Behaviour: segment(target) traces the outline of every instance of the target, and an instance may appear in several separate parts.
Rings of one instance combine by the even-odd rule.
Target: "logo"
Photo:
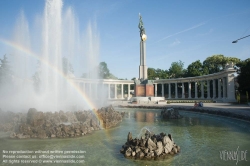
[[[239,145],[236,151],[233,150],[231,151],[226,150],[220,151],[220,159],[225,161],[229,161],[232,160],[236,161],[236,165],[237,165],[239,161],[247,161],[247,150],[243,151],[239,151]]]

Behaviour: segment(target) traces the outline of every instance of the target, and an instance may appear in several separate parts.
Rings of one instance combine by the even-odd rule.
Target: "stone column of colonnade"
[[[115,85],[115,99],[117,99],[117,84],[113,84]]]
[[[210,99],[211,98],[210,93],[210,80],[207,80],[207,99]]]
[[[218,82],[218,97],[220,100],[221,96],[221,81],[219,77]]]
[[[169,92],[168,99],[171,99],[171,83],[168,84]]]
[[[121,99],[124,99],[123,94],[123,85],[125,84],[121,84]]]
[[[217,98],[216,97],[216,92],[215,79],[213,79],[213,99]]]
[[[92,86],[90,82],[89,85],[89,95],[92,99]]]
[[[198,98],[197,93],[197,82],[195,82],[195,98]]]
[[[184,83],[182,81],[182,98],[185,98],[185,92]]]
[[[177,99],[178,98],[178,94],[177,83],[175,83],[175,98]]]
[[[164,84],[162,82],[162,97],[164,97]]]
[[[155,85],[155,97],[157,97],[157,82]]]
[[[95,99],[99,99],[98,92],[98,83],[95,83]]]
[[[188,82],[188,98],[191,99],[191,82]]]
[[[111,99],[110,92],[110,84],[108,84],[108,99]]]
[[[226,95],[226,78],[224,76],[222,80],[223,80],[223,98],[224,98],[228,97]]]
[[[199,82],[201,83],[201,99],[204,99],[204,82],[203,81]]]
[[[130,84],[128,84],[128,95],[127,100],[131,99],[130,98]]]

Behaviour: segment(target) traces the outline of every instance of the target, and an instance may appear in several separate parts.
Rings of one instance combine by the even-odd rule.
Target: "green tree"
[[[4,55],[3,59],[0,59],[0,84],[7,83],[9,84],[11,81],[11,77],[12,73],[11,68],[9,64],[9,62],[6,55]]]
[[[153,80],[157,78],[162,79],[167,79],[168,77],[169,76],[167,71],[165,70],[160,69],[158,68],[156,69],[152,68],[148,68],[148,79]]]
[[[100,62],[99,67],[99,74],[100,78],[105,79],[112,77],[111,76],[111,74],[106,63],[107,62]]]
[[[190,64],[187,68],[187,70],[185,76],[188,77],[192,77],[206,75],[208,74],[208,68],[203,66],[203,64],[199,61],[201,60],[198,60]]]
[[[207,58],[203,62],[203,67],[208,69],[209,73],[210,74],[218,72],[224,69],[225,69],[227,63],[234,62],[232,63],[237,64],[240,60],[240,59],[233,57],[224,57],[226,56],[219,54],[221,55],[214,55]]]
[[[154,80],[155,78],[156,76],[157,78],[156,73],[156,72],[154,68],[149,68],[147,69],[148,75],[148,79],[150,80]]]
[[[63,57],[62,62],[62,66],[64,75],[69,75],[67,74],[72,73],[73,75],[74,72],[73,67],[69,60],[67,58]]]
[[[175,78],[179,78],[184,76],[185,71],[184,66],[184,62],[181,61],[181,60],[178,62],[172,62],[172,63],[168,71],[169,71],[169,77]]]
[[[163,70],[158,68],[158,69],[155,70],[156,74],[156,78],[157,77],[160,79],[167,79],[168,77],[169,76],[167,71]]]
[[[111,72],[110,75],[106,78],[109,79],[118,79],[118,77],[114,76]]]
[[[134,77],[130,80],[135,80],[137,78]]]
[[[235,65],[238,67],[237,74],[238,72],[238,77],[239,89],[245,91],[250,91],[250,83],[249,85],[250,81],[250,58],[247,59],[242,61],[241,61]]]

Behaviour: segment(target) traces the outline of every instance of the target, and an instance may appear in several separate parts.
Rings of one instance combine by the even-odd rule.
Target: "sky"
[[[199,60],[203,62],[207,57],[218,54],[222,54],[225,56],[235,57],[244,60],[250,57],[250,37],[241,40],[232,45],[232,41],[248,35],[250,35],[250,1],[248,0],[180,0],[116,0],[63,0],[63,12],[69,7],[72,8],[79,22],[79,27],[80,31],[85,31],[89,22],[93,22],[95,26],[95,32],[100,40],[96,47],[99,51],[99,62],[106,62],[111,73],[117,77],[130,80],[134,77],[139,78],[140,48],[140,39],[138,26],[139,20],[138,14],[141,13],[147,37],[146,46],[146,63],[148,67],[166,70],[170,67],[172,62],[183,61],[185,68],[194,61]],[[11,41],[16,21],[22,10],[32,31],[31,35],[36,36],[35,31],[35,26],[36,18],[43,15],[45,2],[44,0],[0,0],[0,39]],[[5,55],[11,54],[10,47],[0,40],[0,59]],[[83,72],[84,66],[78,65],[73,65],[75,77],[80,77]]]

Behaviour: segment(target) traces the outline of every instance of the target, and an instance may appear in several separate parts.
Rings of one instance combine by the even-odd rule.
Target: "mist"
[[[0,82],[0,109],[6,111],[11,111],[15,112],[26,111],[30,108],[35,108],[39,111],[51,111],[53,112],[61,110],[72,111],[77,110],[92,109],[93,106],[99,107],[106,102],[107,91],[107,87],[100,88],[100,81],[98,75],[99,53],[99,35],[96,23],[90,21],[82,32],[79,27],[79,21],[72,7],[64,7],[62,0],[46,0],[42,17],[38,15],[33,22],[28,22],[25,16],[25,11],[21,11],[16,21],[15,27],[13,27],[13,36],[9,40],[12,46],[10,52],[6,53],[10,71],[2,70]],[[89,84],[84,84],[75,80],[80,80],[73,73],[88,73]],[[82,71],[75,71],[80,69]],[[85,85],[85,91],[83,88]]]

